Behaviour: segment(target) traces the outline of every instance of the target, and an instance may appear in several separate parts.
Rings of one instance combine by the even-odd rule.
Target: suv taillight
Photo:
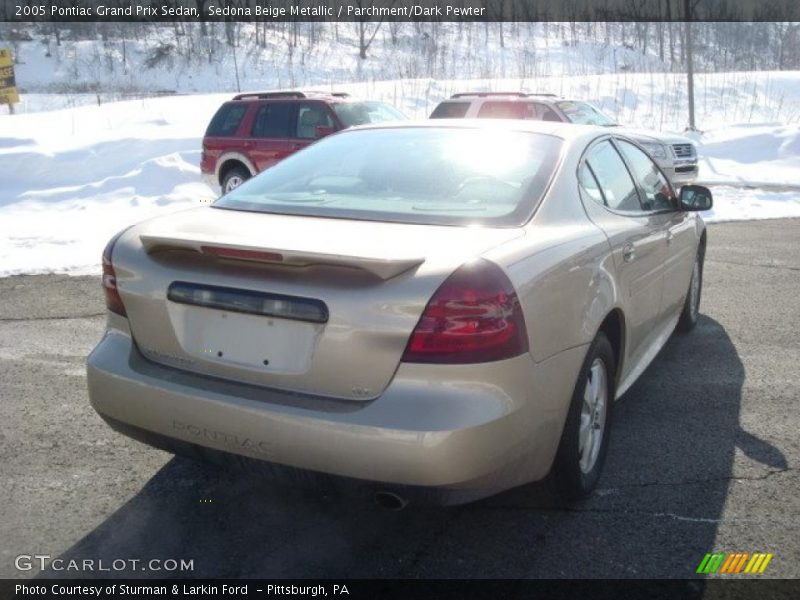
[[[465,265],[455,271],[437,290],[428,303],[408,342],[402,361],[417,363],[459,364],[488,362],[510,358],[528,351],[527,333],[523,313],[515,290],[505,273],[494,263],[482,259]]]
[[[103,252],[102,259],[102,286],[104,290],[107,308],[111,311],[122,316],[127,316],[125,308],[117,288],[117,282],[112,260],[112,254],[114,246],[118,239],[127,230],[123,230],[114,236],[107,244]]]

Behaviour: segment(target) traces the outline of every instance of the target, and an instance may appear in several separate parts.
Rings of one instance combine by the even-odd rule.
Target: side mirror
[[[334,133],[334,129],[329,126],[315,126],[315,139],[319,139]]]
[[[685,211],[703,211],[711,209],[713,205],[713,201],[711,192],[707,187],[696,185],[684,185],[680,190],[679,200],[681,209]]]

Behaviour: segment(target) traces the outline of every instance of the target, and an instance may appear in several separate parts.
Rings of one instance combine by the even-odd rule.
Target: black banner
[[[795,0],[562,0],[439,0],[429,1],[385,0],[49,0],[0,0],[0,22],[106,22],[235,21],[548,21],[724,21],[800,21],[800,3]]]
[[[553,600],[563,598],[586,600],[597,598],[619,600],[646,598],[650,600],[676,600],[708,598],[743,599],[767,598],[771,600],[794,599],[800,597],[800,580],[738,579],[706,580],[456,580],[239,580],[55,580],[39,579],[30,581],[0,580],[0,599],[39,598],[69,600],[80,598],[151,600],[162,597],[206,599],[215,598],[336,598],[352,600],[385,598],[403,600],[450,599],[467,600],[471,598],[490,599],[540,599]]]

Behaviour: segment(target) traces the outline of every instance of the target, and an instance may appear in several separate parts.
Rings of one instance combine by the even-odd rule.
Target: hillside
[[[24,91],[16,116],[0,115],[0,275],[34,272],[97,272],[103,243],[118,229],[147,217],[213,200],[213,194],[199,179],[200,140],[211,115],[236,86],[230,76],[233,56],[222,35],[214,42],[221,50],[203,58],[176,51],[149,67],[145,65],[159,44],[192,36],[176,36],[173,28],[159,27],[137,40],[62,39],[60,47],[53,44],[52,35],[34,32],[30,41],[15,41],[19,60],[17,80]],[[339,32],[320,29],[311,45],[312,29],[304,28],[290,53],[284,36],[260,40],[275,52],[253,50],[244,25],[240,47],[252,49],[237,56],[241,89],[307,87],[338,90],[394,104],[412,118],[425,118],[440,100],[462,90],[526,90],[545,91],[590,100],[624,124],[682,132],[687,122],[685,76],[652,50],[606,45],[586,34],[573,44],[570,30],[550,23],[504,30],[501,46],[498,28],[443,28],[432,45],[447,56],[430,66],[411,25],[398,33],[394,44],[389,26],[382,30],[363,61],[352,24],[339,24]],[[710,221],[800,216],[800,70],[699,73],[696,78],[697,122],[702,132],[692,133],[698,144],[702,181],[714,184],[715,208],[707,217]],[[155,90],[173,90],[183,95],[148,97]],[[124,44],[125,62],[117,60]],[[289,51],[293,62],[282,62]]]

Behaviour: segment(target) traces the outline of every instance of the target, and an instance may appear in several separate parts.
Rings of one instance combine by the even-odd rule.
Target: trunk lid
[[[499,229],[402,224],[276,215],[204,207],[147,221],[126,232],[114,248],[113,260],[119,288],[137,347],[151,360],[193,372],[285,390],[345,399],[366,400],[377,397],[391,381],[410,335],[431,295],[453,270],[490,249],[524,234],[522,228]]]

